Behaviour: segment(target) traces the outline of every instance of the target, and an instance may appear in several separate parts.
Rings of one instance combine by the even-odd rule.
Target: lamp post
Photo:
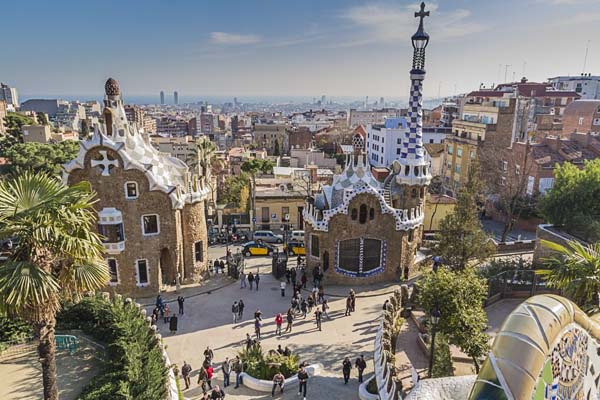
[[[432,376],[432,372],[434,356],[436,328],[440,320],[441,314],[439,309],[437,306],[430,312],[431,334],[431,338],[430,355],[429,364],[428,377],[431,378]]]

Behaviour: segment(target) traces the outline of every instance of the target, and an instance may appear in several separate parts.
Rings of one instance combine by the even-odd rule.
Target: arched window
[[[363,224],[366,222],[367,218],[367,207],[365,204],[361,204],[360,208],[359,221],[362,225]]]
[[[351,211],[351,216],[352,220],[356,220],[358,215],[357,209],[355,208],[354,207]]]
[[[369,220],[373,220],[374,219],[375,211],[374,213],[374,208],[370,208],[369,213]]]

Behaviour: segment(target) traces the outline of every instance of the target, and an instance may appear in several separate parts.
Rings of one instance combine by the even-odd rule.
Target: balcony
[[[123,224],[122,215],[120,211],[114,208],[103,208],[98,214],[98,231],[102,238],[102,242],[108,254],[117,254],[122,252],[125,248],[124,228]]]
[[[112,255],[122,253],[125,249],[125,241],[123,240],[124,241],[110,243],[106,242],[103,242],[104,247],[107,253]]]

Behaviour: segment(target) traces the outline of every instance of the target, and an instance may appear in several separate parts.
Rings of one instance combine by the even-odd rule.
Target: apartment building
[[[348,126],[353,128],[359,125],[363,125],[365,126],[379,124],[383,124],[387,118],[393,118],[406,117],[408,114],[407,109],[385,108],[380,109],[368,110],[361,110],[351,109],[348,115]]]
[[[289,154],[289,141],[288,126],[284,124],[254,124],[254,137],[257,148],[266,149],[268,155],[274,155],[276,156],[284,154]]]
[[[564,136],[568,136],[574,132],[586,133],[590,132],[600,134],[600,100],[579,100],[569,104],[566,108],[563,116],[562,125],[562,129]]]
[[[6,104],[7,109],[14,111],[19,108],[19,101],[17,89],[9,86],[3,83],[0,83],[0,100],[3,100]]]
[[[562,90],[573,91],[580,95],[581,99],[600,99],[600,76],[593,76],[590,74],[582,74],[578,76],[559,76],[547,79],[555,90]]]
[[[156,133],[162,136],[173,137],[190,135],[191,136],[196,136],[197,132],[197,127],[196,118],[186,118],[168,115],[170,116],[164,116],[156,120]]]

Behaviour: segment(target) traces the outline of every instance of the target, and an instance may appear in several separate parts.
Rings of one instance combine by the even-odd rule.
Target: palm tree
[[[566,246],[545,240],[542,240],[542,245],[559,254],[543,260],[550,269],[543,272],[548,278],[548,282],[551,286],[562,290],[569,296],[579,305],[589,309],[596,309],[599,307],[600,295],[600,243],[596,243],[585,245],[577,241],[569,241]]]
[[[256,217],[255,202],[255,198],[256,176],[259,172],[264,173],[268,173],[272,171],[274,166],[274,164],[271,160],[253,158],[246,161],[241,165],[241,170],[251,176],[251,203],[252,201],[251,207],[253,215],[251,216]],[[255,226],[255,222],[252,222],[252,229],[254,230]]]
[[[96,215],[93,207],[94,195],[88,182],[82,182],[68,187],[57,179],[44,174],[25,173],[0,182],[0,239],[11,239],[14,244],[5,261],[0,266],[0,312],[13,316],[18,316],[32,323],[36,335],[39,339],[38,353],[42,367],[44,399],[58,400],[58,389],[56,379],[55,340],[54,333],[57,313],[62,300],[76,301],[86,292],[95,290],[105,285],[109,279],[107,266],[102,257],[103,247],[99,235],[93,231]]]
[[[207,180],[209,180],[211,172],[211,169],[213,162],[216,158],[216,151],[217,149],[214,143],[207,139],[196,139],[195,146],[190,163],[190,166],[196,169],[198,174],[206,176]]]

